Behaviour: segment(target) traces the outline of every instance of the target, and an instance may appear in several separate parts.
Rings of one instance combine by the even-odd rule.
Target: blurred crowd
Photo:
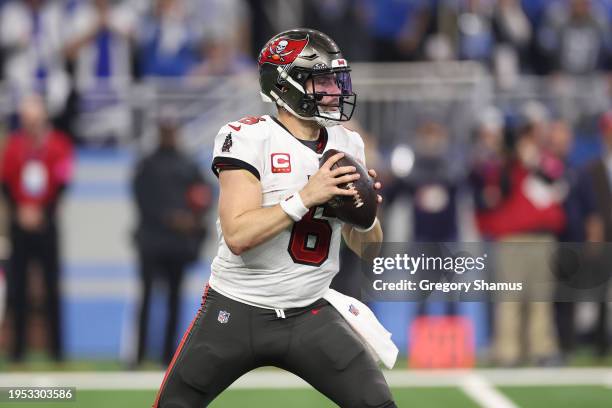
[[[5,327],[11,332],[6,355],[13,363],[22,363],[26,358],[28,345],[32,343],[32,317],[37,314],[44,314],[46,322],[46,342],[50,357],[57,362],[63,361],[65,355],[61,287],[64,265],[60,250],[61,240],[59,214],[65,190],[73,180],[74,158],[72,144],[64,132],[55,129],[49,119],[44,102],[40,96],[34,95],[23,99],[19,108],[19,127],[9,135],[2,152],[0,170],[0,185],[8,218],[7,233],[10,242],[8,259],[1,261],[1,276],[6,269],[7,280],[6,299],[3,291],[0,295],[0,304],[7,304],[11,318]],[[137,335],[135,351],[127,362],[131,368],[142,363],[146,355],[147,337],[153,287],[160,281],[167,289],[167,321],[165,327],[163,362],[168,365],[174,353],[180,313],[181,287],[187,268],[198,260],[207,231],[205,214],[212,206],[212,188],[204,179],[202,170],[188,153],[181,151],[179,142],[180,128],[177,114],[174,109],[166,108],[160,113],[157,125],[160,137],[154,150],[140,159],[135,165],[131,185],[132,198],[137,216],[130,241],[137,256],[140,294],[134,319]],[[31,289],[37,279],[37,271],[42,278],[41,293],[32,296]],[[0,332],[0,342],[7,342],[6,338]]]
[[[578,164],[569,157],[574,148],[574,133],[568,121],[551,113],[545,105],[532,101],[524,106],[523,112],[513,123],[496,107],[490,106],[482,112],[473,132],[473,143],[466,158],[458,161],[451,139],[452,130],[440,121],[426,117],[417,128],[413,143],[396,147],[392,153],[385,194],[387,208],[392,207],[402,196],[408,198],[410,213],[410,242],[453,242],[459,240],[479,240],[489,244],[495,257],[491,272],[496,282],[522,281],[527,287],[523,301],[495,302],[488,311],[491,317],[491,359],[497,364],[510,367],[528,362],[543,365],[562,365],[574,352],[578,344],[591,343],[597,356],[607,356],[610,344],[608,296],[611,259],[608,249],[600,244],[612,239],[612,111],[604,113],[599,120],[602,148],[599,156]],[[587,330],[576,328],[576,295],[564,295],[563,287],[598,289],[596,317]],[[580,265],[563,251],[551,252],[551,248],[566,248],[568,244],[575,251],[585,253]],[[398,313],[408,305],[394,305]],[[387,226],[398,223],[392,218]]]
[[[79,141],[78,132],[72,126],[76,116],[113,103],[128,84],[158,78],[192,78],[221,75],[233,75],[254,70],[257,54],[262,45],[275,33],[291,27],[306,26],[324,31],[337,41],[351,61],[372,61],[376,62],[468,60],[481,62],[503,81],[510,83],[519,74],[557,75],[561,73],[582,76],[609,70],[612,65],[612,42],[610,34],[612,2],[608,0],[379,0],[271,0],[267,1],[249,0],[91,0],[2,0],[0,6],[0,80],[5,80],[13,100],[34,91],[44,94],[50,111],[57,123]]]
[[[5,81],[14,107],[22,96],[34,92],[44,95],[48,108],[57,125],[79,140],[76,117],[105,108],[113,108],[132,83],[150,78],[173,78],[235,74],[255,66],[248,45],[249,31],[248,6],[239,1],[187,0],[127,1],[103,0],[17,0],[0,2],[0,79]]]

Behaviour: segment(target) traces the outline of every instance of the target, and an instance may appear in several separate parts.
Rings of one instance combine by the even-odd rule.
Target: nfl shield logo
[[[218,321],[223,324],[227,323],[229,319],[230,315],[230,313],[225,311],[219,311],[218,317]]]
[[[359,311],[352,303],[349,307],[349,312],[356,316],[360,315],[359,314]]]

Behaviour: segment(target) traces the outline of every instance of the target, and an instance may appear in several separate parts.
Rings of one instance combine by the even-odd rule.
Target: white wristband
[[[305,207],[299,193],[296,193],[288,198],[281,201],[280,205],[284,212],[286,212],[295,222],[299,221],[308,213],[309,209]]]
[[[368,232],[373,229],[376,225],[378,221],[378,219],[376,216],[375,219],[371,226],[365,229],[360,228],[356,226],[353,226],[353,230],[354,229],[358,232],[363,233]]]

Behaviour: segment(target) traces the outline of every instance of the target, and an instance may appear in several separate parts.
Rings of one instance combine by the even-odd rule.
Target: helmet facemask
[[[356,103],[356,95],[352,90],[352,86],[349,69],[343,69],[339,70],[313,71],[307,78],[305,85],[306,94],[303,99],[310,99],[314,101],[314,110],[312,118],[320,124],[326,126],[350,120],[353,114]]]
[[[294,72],[290,79],[284,74],[285,79],[279,87],[278,95],[275,91],[272,96],[277,104],[298,118],[317,122],[320,126],[333,126],[351,119],[356,103],[356,95],[352,90],[349,68],[320,70],[314,71],[295,68]],[[300,100],[294,109],[282,100],[297,96]]]

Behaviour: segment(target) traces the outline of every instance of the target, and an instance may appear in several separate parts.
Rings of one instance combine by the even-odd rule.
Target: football
[[[332,170],[338,167],[349,166],[354,166],[360,175],[359,179],[353,182],[340,184],[339,188],[350,189],[355,188],[359,194],[353,197],[347,196],[336,196],[327,203],[333,210],[337,218],[345,222],[364,229],[370,227],[373,223],[375,219],[377,211],[377,194],[374,188],[374,180],[369,176],[367,171],[360,162],[347,153],[343,152],[345,156],[332,165]],[[334,149],[330,149],[324,153],[320,160],[320,167],[332,156],[341,152]]]

